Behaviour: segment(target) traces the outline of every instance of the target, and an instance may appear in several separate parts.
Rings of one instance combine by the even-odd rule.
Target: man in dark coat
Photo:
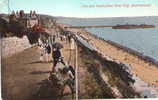
[[[57,48],[53,51],[52,55],[54,62],[53,66],[52,71],[54,71],[56,66],[59,61],[63,64],[65,65],[64,61],[63,61],[61,53],[59,48]]]

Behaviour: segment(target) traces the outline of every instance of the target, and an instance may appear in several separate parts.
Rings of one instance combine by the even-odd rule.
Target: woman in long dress
[[[75,49],[75,42],[73,38],[71,38],[71,40],[70,49],[73,50]]]
[[[40,54],[40,61],[43,62],[44,58],[43,60],[44,52],[45,52],[44,49],[44,45],[41,39],[39,37],[38,42],[38,43]]]

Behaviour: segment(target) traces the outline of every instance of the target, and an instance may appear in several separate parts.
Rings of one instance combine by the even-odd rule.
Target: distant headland
[[[153,25],[144,24],[138,25],[133,25],[128,24],[124,25],[118,25],[111,27],[114,29],[129,29],[142,28],[155,28],[155,26]]]

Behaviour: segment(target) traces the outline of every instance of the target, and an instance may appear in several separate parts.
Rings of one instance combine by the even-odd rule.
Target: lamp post
[[[75,54],[76,62],[75,66],[77,67],[75,67],[76,71],[75,70],[76,74],[75,72],[76,78],[75,77],[76,81],[76,100],[78,100],[78,58],[77,60],[78,56],[78,51],[77,42],[76,41],[78,40],[75,40],[76,44],[75,42],[76,48],[76,56]]]

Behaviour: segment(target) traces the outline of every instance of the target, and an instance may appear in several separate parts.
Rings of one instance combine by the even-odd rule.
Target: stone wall
[[[2,57],[7,57],[11,56],[16,53],[20,52],[26,49],[31,47],[31,44],[30,44],[28,39],[25,35],[23,38],[13,37],[6,38],[2,38],[1,40],[2,44],[1,42],[1,47],[2,51],[1,49]]]

